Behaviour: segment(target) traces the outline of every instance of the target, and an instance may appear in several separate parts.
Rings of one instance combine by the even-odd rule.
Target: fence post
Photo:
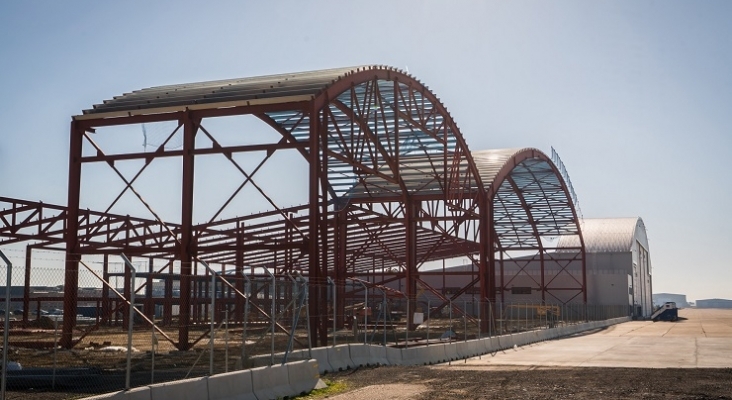
[[[8,351],[9,322],[10,302],[10,290],[12,282],[12,264],[2,251],[0,251],[0,258],[7,264],[6,279],[5,302],[4,328],[3,341],[3,349],[2,382],[0,390],[0,399],[5,400],[6,386],[6,375],[8,361],[7,357]]]
[[[151,340],[151,384],[155,383],[154,382],[155,362],[155,353],[157,345],[157,339],[155,333],[155,326],[156,325],[152,324],[152,330],[151,328],[152,333]],[[154,323],[154,318],[153,321]]]
[[[275,326],[276,322],[275,315],[275,300],[276,280],[275,276],[270,272],[268,268],[261,266],[269,276],[270,274],[272,287],[270,291],[271,309],[271,349],[270,366],[274,365],[274,360],[275,338],[274,339],[275,332]]]
[[[228,341],[229,335],[228,326],[229,320],[228,322],[229,316],[229,305],[227,302],[225,313],[225,369],[224,373],[228,372]]]
[[[52,385],[52,390],[55,390],[55,382],[57,363],[57,358],[58,336],[58,319],[54,317],[54,343],[53,362]],[[7,310],[6,313],[7,315]]]
[[[465,299],[464,301],[463,315],[464,323],[464,340],[466,343],[467,339],[468,330],[467,325],[467,302]]]
[[[429,336],[431,321],[431,303],[430,305],[431,301],[428,297],[427,304],[427,311],[426,315],[427,319],[426,318],[427,325],[426,329],[427,339],[427,346],[429,346],[429,341],[430,343]]]
[[[336,321],[337,317],[336,296],[337,291],[335,282],[329,277],[326,277],[329,284],[332,285],[333,290],[332,293],[333,315],[333,343],[334,347],[337,343],[336,334]]]
[[[130,390],[131,368],[131,360],[132,338],[132,332],[134,323],[135,297],[135,291],[134,284],[136,277],[136,270],[129,259],[124,254],[120,255],[123,259],[125,264],[131,270],[130,285],[130,297],[129,302],[128,327],[126,371],[125,384],[125,390]]]
[[[211,281],[211,302],[210,325],[210,335],[209,348],[210,356],[209,365],[209,376],[212,376],[214,373],[214,351],[215,329],[215,320],[216,292],[216,271],[212,270],[205,262],[201,261],[201,263],[208,269],[212,276]]]
[[[246,358],[246,343],[247,333],[248,313],[251,295],[251,282],[247,275],[241,270],[243,276],[245,280],[245,289],[244,296],[245,294],[244,316],[242,335],[241,360],[243,370],[247,367],[243,364]]]

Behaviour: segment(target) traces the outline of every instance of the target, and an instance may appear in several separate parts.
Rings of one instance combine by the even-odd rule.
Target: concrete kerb
[[[308,393],[314,389],[320,378],[317,361],[313,360],[305,360],[303,361],[298,361],[286,364],[289,385],[292,391],[288,396],[296,396],[304,393]]]
[[[165,399],[188,400],[196,400],[208,398],[208,378],[202,377],[175,381],[149,385],[151,399],[156,400]]]
[[[251,375],[254,393],[259,400],[264,400],[275,399],[293,395],[293,389],[290,387],[287,367],[283,365],[275,365],[270,367],[261,367],[251,369]]]
[[[328,356],[328,361],[333,371],[344,371],[350,368],[356,367],[350,357],[349,345],[346,344],[329,347],[327,350]]]
[[[253,391],[253,387],[251,370],[237,371],[214,375],[208,378],[208,400],[258,400]]]

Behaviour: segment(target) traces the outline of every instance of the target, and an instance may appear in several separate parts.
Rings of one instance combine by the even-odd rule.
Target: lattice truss
[[[568,302],[583,292],[583,265],[584,253],[582,247],[558,249],[558,236],[580,236],[580,230],[572,204],[562,180],[548,160],[539,158],[530,158],[515,166],[508,177],[502,182],[494,199],[494,227],[501,266],[497,270],[497,281],[500,292],[504,298],[513,286],[528,286],[541,292],[545,300]]]

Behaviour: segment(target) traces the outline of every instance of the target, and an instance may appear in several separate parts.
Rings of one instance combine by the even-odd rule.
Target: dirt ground
[[[331,382],[340,382],[347,388],[345,393],[314,396],[310,398],[329,398],[333,400],[358,399],[583,399],[732,399],[732,369],[644,369],[622,368],[542,368],[490,367],[480,370],[460,370],[459,363],[453,363],[454,368],[416,367],[390,367],[366,368],[328,375],[324,378]]]

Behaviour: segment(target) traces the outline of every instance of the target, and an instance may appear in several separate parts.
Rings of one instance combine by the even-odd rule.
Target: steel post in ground
[[[55,383],[57,364],[57,359],[58,337],[58,319],[54,318],[54,338],[53,361],[52,384],[52,390],[55,390]]]
[[[10,306],[10,296],[12,280],[12,264],[2,251],[0,251],[0,257],[7,264],[6,276],[5,307],[3,341],[3,348],[2,381],[0,391],[0,399],[5,400],[8,357],[9,318]]]
[[[410,300],[407,293],[405,295],[407,301],[406,308],[406,316],[407,320],[406,322],[405,341],[405,345],[407,349],[409,345],[409,338],[408,336],[409,332],[409,328],[411,321],[409,320],[410,312]]]
[[[228,324],[229,314],[228,303],[227,306],[225,310],[225,339],[224,337],[225,343],[225,373],[228,372],[228,340],[229,338],[228,333],[229,335]]]
[[[276,319],[275,318],[275,303],[274,294],[276,286],[276,279],[274,275],[269,270],[269,269],[263,266],[264,271],[271,277],[271,283],[272,287],[270,293],[271,311],[271,347],[270,366],[274,365],[275,339],[274,341]]]
[[[431,321],[431,314],[430,316],[431,306],[430,304],[431,302],[429,298],[427,301],[427,323],[426,330],[427,342],[427,346],[429,346],[429,337]]]
[[[337,343],[336,342],[336,314],[337,310],[336,303],[337,305],[336,298],[336,287],[335,282],[330,278],[332,277],[326,277],[329,285],[332,285],[332,293],[333,315],[333,333],[332,331],[333,339],[333,343],[334,347]]]
[[[244,369],[247,367],[243,364],[246,358],[246,343],[247,333],[248,313],[250,302],[251,294],[251,282],[248,276],[242,271],[241,272],[245,280],[245,290],[244,295],[246,296],[244,306],[244,317],[242,335],[241,358],[242,365],[241,368]]]
[[[151,331],[151,384],[154,384],[155,362],[155,355],[157,344],[157,340],[155,332],[155,327],[153,323]]]
[[[468,328],[467,327],[467,302],[465,299],[464,302],[463,314],[464,324],[464,341],[467,341]]]
[[[209,376],[212,376],[214,373],[214,362],[215,320],[216,294],[216,271],[210,270],[212,278],[211,279],[211,301],[210,324],[210,331],[209,350],[210,354],[209,361]],[[201,261],[201,263],[208,268],[208,265]]]
[[[297,272],[298,278],[302,279],[305,292],[305,299],[307,311],[306,316],[307,327],[308,351],[308,357],[312,360],[312,352],[311,331],[310,318],[309,295],[309,281],[305,278],[302,275],[298,270]]]
[[[132,332],[134,323],[135,295],[134,283],[136,278],[136,270],[128,258],[123,254],[120,256],[123,258],[124,262],[131,272],[129,285],[130,287],[129,305],[127,341],[127,354],[126,367],[125,386],[125,390],[130,390],[131,366],[132,340]]]
[[[212,376],[214,372],[214,353],[215,321],[216,293],[216,282],[217,272],[211,268],[206,262],[199,261],[208,271],[211,275],[211,287],[209,291],[211,294],[211,301],[209,343],[209,376]]]

